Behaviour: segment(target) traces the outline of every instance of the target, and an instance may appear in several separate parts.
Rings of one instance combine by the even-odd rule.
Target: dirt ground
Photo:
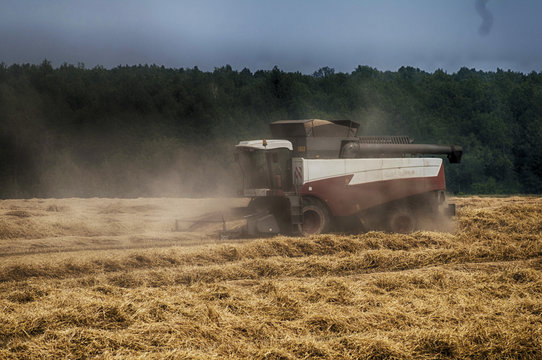
[[[467,358],[542,359],[542,197],[468,197],[451,199],[457,204],[456,226],[453,232],[421,231],[408,235],[373,232],[353,235],[331,234],[308,237],[282,237],[219,241],[217,235],[223,226],[222,217],[229,228],[239,225],[230,208],[247,204],[243,199],[42,199],[0,200],[0,359],[37,358],[105,359],[146,358],[196,359],[230,358],[283,359],[315,358],[326,359],[430,359]]]
[[[0,257],[19,255],[89,250],[120,249],[168,246],[177,245],[191,245],[214,242],[219,238],[219,231],[223,229],[223,219],[228,230],[243,223],[231,214],[231,208],[245,206],[248,200],[223,198],[203,199],[150,198],[140,199],[78,199],[46,199],[6,200],[0,201]]]

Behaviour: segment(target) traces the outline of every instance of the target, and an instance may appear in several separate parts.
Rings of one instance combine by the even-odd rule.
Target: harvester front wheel
[[[303,219],[302,234],[306,236],[324,233],[329,231],[331,222],[329,212],[326,206],[319,201],[315,199],[311,198],[303,198]]]

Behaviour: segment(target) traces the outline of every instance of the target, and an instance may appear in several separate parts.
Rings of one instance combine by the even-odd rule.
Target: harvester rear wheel
[[[327,207],[317,200],[312,198],[303,198],[303,217],[302,234],[306,236],[324,233],[330,230],[330,216]]]
[[[416,231],[417,223],[416,218],[414,212],[408,209],[400,207],[393,210],[391,214],[388,219],[388,229],[390,232],[406,234]]]

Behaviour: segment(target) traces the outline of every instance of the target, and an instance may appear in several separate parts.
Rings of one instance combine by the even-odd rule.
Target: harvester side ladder
[[[302,204],[302,200],[301,196],[297,195],[292,195],[288,197],[290,204],[290,210],[292,229],[295,231],[300,230],[303,223]]]

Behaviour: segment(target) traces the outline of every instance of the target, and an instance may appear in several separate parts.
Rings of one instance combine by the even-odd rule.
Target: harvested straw
[[[388,234],[378,232],[349,236],[332,234],[302,238],[279,237],[235,244],[120,250],[102,250],[9,257],[0,266],[0,358],[168,358],[191,359],[226,358],[287,359],[310,358],[333,359],[462,359],[473,358],[542,359],[542,273],[541,198],[458,198],[458,229],[456,233],[418,232],[410,235]],[[122,212],[110,212],[111,217],[156,212],[156,206],[140,207],[115,200]],[[10,217],[31,222],[39,229],[46,216],[22,218]],[[103,205],[92,213],[99,217],[109,214],[98,214]],[[26,209],[20,204],[20,210],[36,212],[40,209]],[[51,203],[38,204],[45,210]],[[129,227],[122,227],[120,232],[130,232]],[[78,208],[70,202],[69,209]]]

